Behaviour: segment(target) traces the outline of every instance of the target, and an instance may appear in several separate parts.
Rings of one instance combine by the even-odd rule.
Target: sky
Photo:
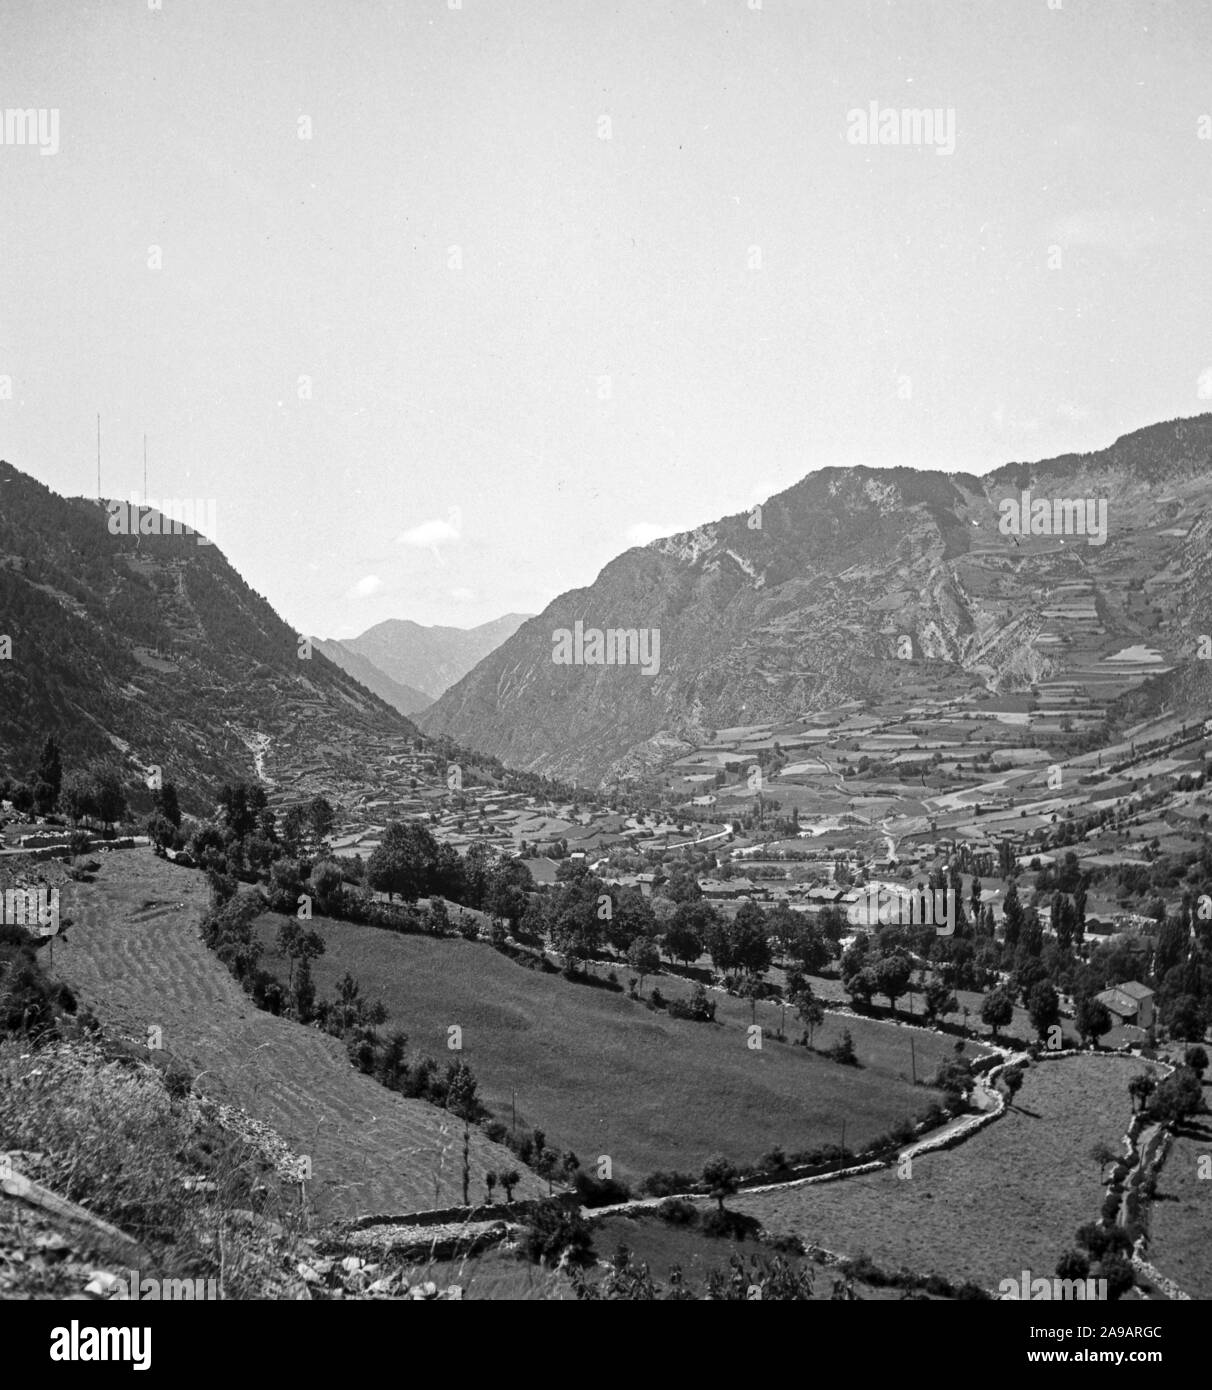
[[[96,496],[96,416],[101,413],[103,495],[141,495],[143,435],[149,437],[149,499],[213,499],[217,543],[247,581],[302,633],[349,637],[388,617],[469,627],[508,611],[537,612],[629,546],[743,510],[828,464],[984,472],[1005,462],[1099,448],[1135,427],[1212,409],[1212,6],[1198,0],[239,0],[1,0],[0,117],[0,456],[63,494]],[[937,130],[906,127],[907,143],[863,142],[872,103],[887,137],[904,109],[939,111]],[[41,112],[38,137],[10,113]]]

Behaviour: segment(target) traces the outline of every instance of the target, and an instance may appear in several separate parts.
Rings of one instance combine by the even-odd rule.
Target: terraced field
[[[905,1266],[921,1275],[936,1271],[959,1283],[969,1279],[993,1290],[1002,1278],[1017,1277],[1023,1268],[1051,1278],[1059,1255],[1072,1245],[1075,1228],[1098,1217],[1103,1192],[1099,1172],[1088,1152],[1100,1140],[1117,1150],[1132,1111],[1126,1084],[1146,1064],[1130,1058],[1085,1056],[1037,1064],[1029,1069],[1014,1109],[957,1147],[914,1159],[911,1178],[899,1178],[893,1168],[836,1182],[735,1197],[729,1204],[758,1218],[770,1230],[791,1232],[842,1255],[868,1254],[881,1268]]]
[[[854,1043],[863,1069],[844,1067],[797,1047],[767,1040],[761,1052],[747,1047],[750,1008],[735,1000],[722,1000],[716,1026],[672,1019],[620,994],[530,970],[479,942],[408,935],[316,917],[311,924],[325,939],[328,951],[312,965],[318,991],[328,996],[347,970],[387,1005],[390,1026],[405,1030],[414,1051],[445,1059],[448,1026],[460,1025],[464,1049],[487,1105],[509,1124],[516,1094],[518,1125],[541,1127],[553,1148],[574,1150],[584,1164],[608,1154],[618,1175],[633,1181],[659,1168],[697,1172],[712,1153],[723,1152],[739,1162],[756,1162],[776,1144],[791,1152],[841,1140],[858,1149],[904,1117],[918,1115],[937,1093],[910,1083],[909,1040],[905,1030],[866,1020],[853,1020]],[[929,1075],[952,1049],[951,1040],[919,1033],[916,1040],[918,1076]],[[257,925],[263,941],[271,947],[281,919],[267,913]],[[660,978],[659,986],[667,997],[687,997],[691,988],[685,981]],[[285,965],[267,949],[263,964],[286,975]],[[769,1005],[759,1008],[759,1021],[769,1029],[776,1019]],[[840,1034],[842,1023],[833,1019],[823,1032]]]
[[[259,1011],[201,941],[196,927],[207,903],[203,875],[158,860],[147,849],[101,855],[102,867],[94,884],[64,884],[61,911],[75,923],[54,945],[53,973],[66,980],[109,1029],[144,1042],[150,1025],[161,1028],[164,1050],[199,1074],[199,1089],[244,1109],[279,1132],[295,1153],[311,1156],[314,1178],[311,1193],[322,1210],[333,1215],[404,1212],[460,1202],[462,1126],[445,1111],[387,1091],[349,1066],[340,1043],[330,1036]],[[510,1153],[471,1130],[472,1192],[483,1192],[485,1171],[519,1166]],[[547,1186],[526,1173],[517,1195],[541,1195]]]

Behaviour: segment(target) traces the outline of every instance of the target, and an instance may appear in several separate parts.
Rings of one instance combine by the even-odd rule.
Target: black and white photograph
[[[69,1362],[132,1370],[320,1373],[308,1342],[397,1346],[429,1302],[811,1301],[847,1356],[899,1374],[929,1345],[1023,1376],[1050,1362],[1177,1369],[1202,1343],[1187,1305],[1212,1293],[1212,5],[1191,0],[0,0],[0,1330],[45,1378]],[[294,1313],[260,1338],[254,1304],[363,1304]]]

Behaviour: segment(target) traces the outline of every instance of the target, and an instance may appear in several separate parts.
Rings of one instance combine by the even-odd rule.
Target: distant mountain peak
[[[394,683],[421,693],[432,702],[527,622],[530,615],[510,613],[471,628],[461,628],[439,625],[425,626],[408,619],[393,618],[382,621],[356,637],[342,640],[341,645],[356,656],[370,663]]]

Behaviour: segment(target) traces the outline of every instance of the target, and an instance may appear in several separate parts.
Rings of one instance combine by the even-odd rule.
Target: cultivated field
[[[1137,1060],[1112,1056],[1084,1056],[1037,1064],[1029,1069],[1015,1108],[953,1149],[915,1158],[910,1178],[897,1178],[895,1168],[839,1181],[733,1198],[729,1204],[758,1218],[770,1230],[793,1233],[833,1251],[850,1256],[866,1253],[883,1269],[904,1266],[919,1274],[937,1272],[960,1284],[969,1279],[993,1291],[1002,1278],[1017,1277],[1024,1268],[1051,1278],[1059,1255],[1072,1245],[1075,1228],[1098,1217],[1103,1193],[1099,1172],[1088,1152],[1100,1140],[1117,1149],[1132,1112],[1126,1084],[1145,1065]]]
[[[309,1193],[324,1212],[343,1215],[410,1211],[460,1202],[462,1127],[448,1112],[393,1094],[352,1068],[338,1039],[259,1011],[201,941],[197,925],[208,903],[204,876],[157,859],[147,850],[101,854],[101,869],[94,884],[68,884],[63,891],[63,912],[76,922],[54,946],[53,974],[66,980],[109,1030],[144,1041],[150,1025],[161,1028],[164,1051],[200,1075],[199,1088],[208,1094],[241,1107],[275,1129],[295,1153],[310,1155],[315,1178]],[[471,1130],[472,1191],[482,1193],[484,1171],[518,1166],[510,1153]],[[541,1195],[546,1186],[528,1172],[517,1190],[518,1196]]]
[[[460,1025],[466,1058],[493,1113],[509,1124],[516,1090],[518,1125],[542,1127],[551,1146],[575,1151],[584,1164],[608,1154],[617,1173],[633,1180],[661,1168],[694,1172],[716,1151],[740,1162],[754,1162],[776,1144],[793,1151],[839,1140],[844,1120],[847,1146],[856,1148],[921,1110],[936,1093],[909,1084],[909,1050],[904,1031],[865,1021],[852,1027],[859,1059],[873,1062],[863,1069],[843,1067],[793,1046],[767,1040],[761,1052],[747,1047],[748,1006],[724,1000],[722,1025],[677,1021],[617,994],[527,969],[482,943],[414,936],[318,918],[312,921],[329,948],[312,966],[317,988],[328,996],[346,970],[362,982],[366,995],[383,998],[390,1015],[387,1027],[404,1029],[414,1050],[447,1060],[447,1028]],[[919,1076],[950,1049],[950,1041],[920,1036]],[[662,977],[658,984],[668,997],[689,995],[689,984]],[[270,943],[282,919],[267,914],[258,925]],[[768,1028],[774,1022],[768,1005],[758,1015]],[[277,958],[266,952],[265,965],[273,970]]]
[[[1174,1280],[1184,1292],[1197,1299],[1212,1299],[1212,1180],[1198,1176],[1201,1156],[1206,1165],[1212,1161],[1212,1118],[1200,1115],[1184,1127],[1183,1133],[1172,1145],[1160,1173],[1156,1197],[1147,1210],[1150,1238],[1147,1259],[1163,1274]]]

